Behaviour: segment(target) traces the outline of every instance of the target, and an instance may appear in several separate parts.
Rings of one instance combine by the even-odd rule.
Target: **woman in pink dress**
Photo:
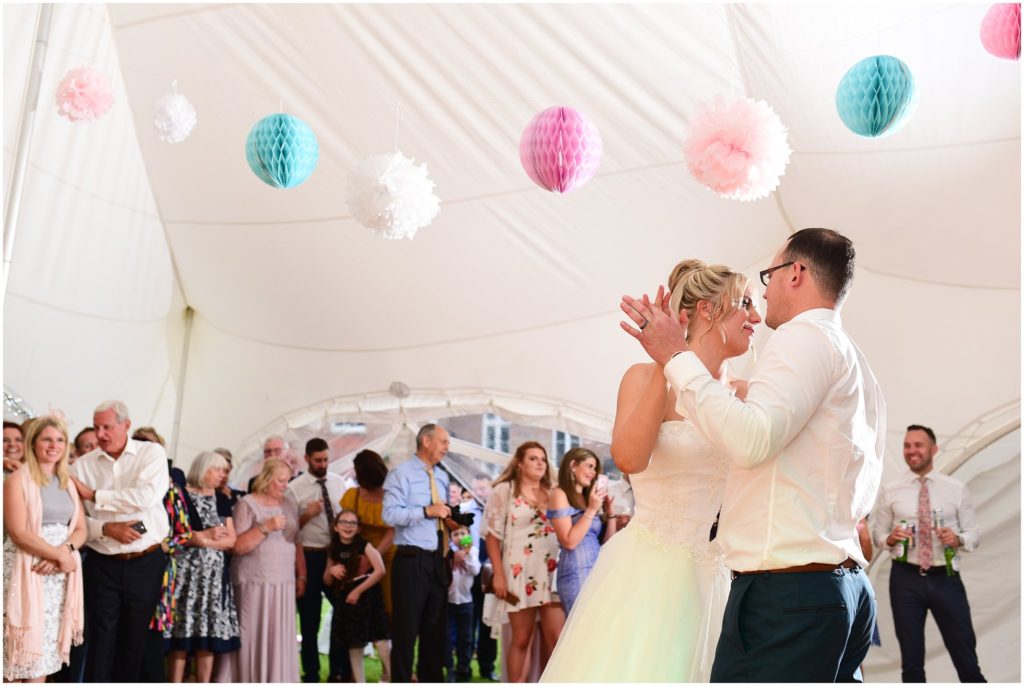
[[[233,681],[238,682],[299,682],[295,599],[305,591],[306,575],[304,558],[298,538],[298,514],[283,498],[292,469],[282,460],[270,459],[265,462],[261,472],[254,482],[252,492],[239,501],[233,511],[237,540],[233,550],[231,573],[239,619],[241,647],[233,659]]]

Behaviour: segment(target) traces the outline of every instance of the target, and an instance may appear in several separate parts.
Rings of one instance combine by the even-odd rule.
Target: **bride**
[[[729,463],[676,408],[660,366],[648,363],[630,366],[620,384],[611,450],[617,467],[629,476],[636,500],[636,513],[627,528],[605,544],[568,618],[541,682],[681,682],[708,681],[730,582],[717,544],[709,539],[720,508]],[[755,324],[761,321],[746,277],[720,265],[707,265],[698,260],[686,260],[676,265],[669,278],[670,309],[677,317],[682,310],[689,317],[688,344],[717,379],[733,388],[739,398],[745,396],[745,383],[728,378],[725,361],[748,351]]]

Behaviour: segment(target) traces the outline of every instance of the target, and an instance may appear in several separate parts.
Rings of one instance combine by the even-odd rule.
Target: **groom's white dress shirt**
[[[873,507],[881,478],[885,435],[885,406],[881,391],[864,355],[842,329],[838,311],[813,308],[780,326],[768,342],[755,368],[745,401],[739,400],[711,376],[694,352],[679,354],[665,366],[665,375],[678,397],[679,410],[694,421],[707,438],[735,463],[727,481],[717,538],[725,554],[726,566],[735,571],[771,570],[813,563],[840,563],[849,557],[865,565],[855,526]]]

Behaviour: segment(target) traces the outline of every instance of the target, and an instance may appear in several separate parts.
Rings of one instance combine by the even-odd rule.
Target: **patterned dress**
[[[10,668],[5,660],[3,672],[4,681],[12,681],[18,679],[29,679],[52,674],[60,670],[62,663],[57,646],[67,583],[67,575],[62,573],[44,576],[42,581],[43,595],[43,655],[28,667]],[[67,540],[70,530],[66,524],[42,524],[40,535],[49,545],[60,546]],[[5,534],[4,547],[3,583],[6,598],[16,547]]]
[[[502,624],[506,622],[508,613],[559,601],[554,584],[560,549],[555,532],[544,509],[531,504],[521,495],[512,496],[510,482],[503,482],[494,488],[485,508],[484,517],[488,533],[502,541],[502,561],[509,592],[517,596],[519,602],[514,605],[498,599],[491,605],[484,622],[492,627],[492,637],[499,638]]]
[[[571,609],[582,587],[585,579],[596,562],[601,549],[599,537],[602,527],[602,522],[598,517],[594,517],[588,530],[581,541],[571,550],[561,548],[557,571],[557,590],[567,616]],[[571,517],[571,525],[575,525],[583,514],[583,509],[568,506],[557,510],[547,510],[548,519]]]
[[[239,625],[233,590],[225,558],[225,552],[211,548],[187,547],[177,562],[178,583],[175,589],[173,623],[164,630],[164,637],[170,640],[168,649],[187,651],[203,650],[218,653],[233,651],[239,649]],[[205,527],[210,528],[220,525],[215,496],[189,492],[186,496],[191,500]]]

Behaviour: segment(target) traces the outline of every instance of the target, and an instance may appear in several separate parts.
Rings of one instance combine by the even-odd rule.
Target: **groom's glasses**
[[[797,263],[795,261],[791,261],[760,271],[759,274],[761,283],[766,287],[768,286],[771,276],[773,272]],[[800,265],[800,271],[805,269],[804,265]]]

